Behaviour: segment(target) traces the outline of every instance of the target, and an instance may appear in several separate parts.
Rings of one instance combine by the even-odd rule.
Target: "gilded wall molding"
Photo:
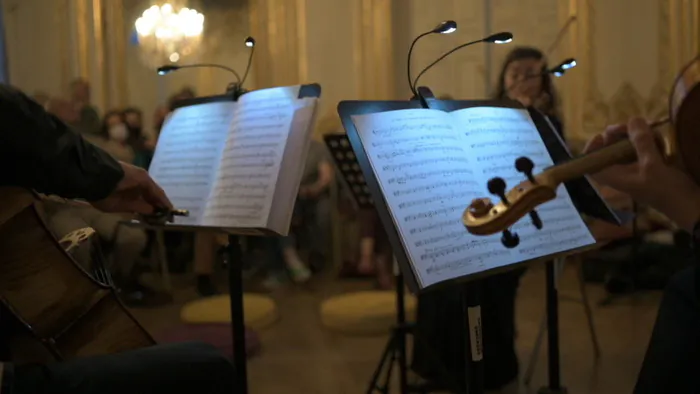
[[[97,107],[106,110],[112,106],[109,94],[109,83],[108,74],[105,69],[107,64],[105,60],[105,40],[104,27],[103,4],[102,0],[92,0],[92,33],[94,40],[94,63],[95,77],[93,81],[93,89],[99,92]],[[96,80],[97,89],[94,89]]]
[[[71,77],[70,44],[71,40],[70,27],[68,24],[70,23],[69,12],[70,14],[69,0],[57,0],[55,3],[55,17],[57,29],[57,33],[60,38],[59,41],[60,60],[59,58],[61,81],[61,88],[64,89],[69,85]]]
[[[675,40],[673,30],[674,23],[670,19],[676,14],[672,11],[674,0],[658,0],[658,59],[658,71],[655,82],[648,96],[640,92],[630,82],[624,82],[614,94],[606,101],[598,88],[597,81],[596,58],[598,54],[595,44],[595,30],[596,22],[593,1],[585,1],[581,8],[578,16],[583,47],[581,54],[585,89],[582,119],[583,129],[573,138],[586,139],[601,131],[607,125],[626,121],[630,116],[641,116],[650,119],[654,119],[666,116],[668,110],[667,106],[669,90],[676,70],[671,67],[673,57],[672,48]]]

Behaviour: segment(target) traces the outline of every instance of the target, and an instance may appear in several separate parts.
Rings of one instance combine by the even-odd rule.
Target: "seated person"
[[[311,277],[311,269],[320,271],[329,255],[328,247],[330,240],[328,236],[330,232],[330,188],[335,176],[326,148],[318,141],[312,140],[310,145],[295,207],[291,230],[289,235],[280,239],[281,251],[286,268],[294,281],[303,283]],[[302,260],[298,252],[300,237],[309,243],[309,266]]]
[[[90,206],[74,205],[52,201],[46,201],[44,205],[47,216],[47,224],[58,240],[70,232],[90,226],[96,233],[103,244],[108,245],[107,268],[111,274],[116,285],[120,291],[121,299],[129,306],[135,307],[142,306],[160,306],[171,301],[169,297],[143,285],[139,281],[141,257],[147,244],[147,236],[145,230],[118,224],[127,217],[117,214],[104,213]],[[83,267],[87,268],[91,267],[89,248],[81,248],[79,254],[74,256]]]
[[[360,274],[372,274],[376,275],[377,285],[380,289],[385,290],[392,288],[393,281],[392,274],[392,253],[386,233],[383,228],[378,215],[374,209],[361,209],[359,214],[361,236],[360,243],[360,258],[356,268]]]
[[[116,110],[112,110],[105,115],[102,121],[99,135],[96,137],[85,136],[90,142],[98,146],[104,150],[117,160],[129,163],[134,163],[135,155],[133,148],[126,142],[129,136],[129,132],[124,117],[120,111]]]
[[[126,142],[132,149],[134,153],[134,160],[133,164],[144,169],[148,169],[154,153],[155,145],[152,141],[147,138],[143,131],[143,115],[140,109],[133,107],[131,107],[124,110],[122,113],[123,118],[128,130],[128,137]]]
[[[613,126],[590,141],[585,151],[590,152],[611,144],[628,135],[636,150],[638,161],[632,164],[613,166],[594,175],[596,181],[627,194],[640,203],[650,206],[670,219],[680,228],[692,234],[696,264],[678,273],[669,281],[661,303],[652,335],[634,391],[635,394],[658,393],[700,393],[700,382],[696,376],[700,359],[700,265],[698,261],[700,250],[700,187],[685,173],[666,164],[655,142],[654,136],[647,123],[641,119],[633,119],[625,126]]]
[[[108,213],[125,213],[152,214],[156,208],[173,208],[163,191],[145,171],[131,165],[117,162],[103,151],[86,142],[55,116],[50,115],[39,105],[20,92],[6,85],[0,85],[0,141],[0,158],[4,170],[0,174],[0,185],[33,189],[38,192],[68,198],[80,198],[89,201],[95,208]],[[58,363],[17,365],[11,362],[11,354],[0,354],[0,389],[2,393],[111,394],[140,393],[234,393],[234,369],[231,363],[212,346],[203,344],[175,344],[162,346],[155,346],[119,354],[73,359]],[[4,333],[0,333],[0,349],[6,350]]]
[[[217,251],[221,249],[225,244],[216,233],[210,232],[196,232],[195,237],[194,254],[193,269],[196,276],[196,289],[198,294],[203,297],[210,297],[219,293],[213,281],[213,276],[215,264],[217,260]]]

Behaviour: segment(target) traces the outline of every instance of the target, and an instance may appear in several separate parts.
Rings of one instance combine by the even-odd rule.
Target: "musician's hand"
[[[142,169],[132,165],[121,162],[120,163],[124,172],[124,176],[110,196],[102,200],[91,203],[94,207],[105,212],[120,213],[136,213],[146,215],[153,214],[156,209],[163,208],[172,209],[173,207],[162,188],[157,185],[146,171]]]
[[[628,136],[636,150],[638,159],[635,163],[631,164],[613,166],[594,175],[593,178],[597,181],[629,195],[640,203],[647,204],[663,213],[681,227],[690,231],[700,216],[700,187],[688,175],[666,163],[657,145],[653,134],[647,122],[639,118],[634,118],[626,125],[611,126],[602,134],[598,135],[591,139],[584,150],[584,154],[590,152],[619,141]]]

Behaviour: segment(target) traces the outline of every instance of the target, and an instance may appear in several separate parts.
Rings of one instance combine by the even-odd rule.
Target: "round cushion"
[[[185,324],[179,325],[161,334],[156,336],[157,342],[162,343],[201,342],[209,344],[217,348],[225,355],[232,359],[233,355],[232,343],[233,345],[231,325],[228,323],[217,323],[215,324]],[[245,336],[246,352],[247,357],[251,357],[259,352],[261,345],[257,333],[250,329],[246,328]]]
[[[182,307],[180,315],[182,322],[193,324],[218,323],[231,323],[230,304],[229,295],[222,295],[218,296],[204,298],[187,303]],[[261,330],[270,326],[278,320],[278,314],[275,302],[270,298],[262,295],[254,294],[244,294],[243,300],[244,308],[244,317],[245,325],[254,330]]]
[[[329,329],[346,334],[355,335],[386,335],[396,322],[396,295],[393,291],[364,291],[340,295],[329,299],[323,302],[320,309],[322,324]],[[416,297],[406,293],[404,300],[407,321],[415,321],[416,303]]]

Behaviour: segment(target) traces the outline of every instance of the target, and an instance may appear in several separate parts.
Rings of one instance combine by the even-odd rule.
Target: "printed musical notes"
[[[169,117],[163,127],[149,172],[153,178],[165,191],[169,198],[178,209],[190,210],[190,217],[175,217],[175,224],[192,225],[199,224],[216,175],[223,147],[236,107],[235,102],[217,102],[179,108]]]
[[[162,131],[150,171],[156,182],[160,184],[176,207],[190,211],[190,217],[175,217],[175,224],[179,225],[222,228],[234,233],[259,234],[259,228],[282,235],[288,234],[294,203],[307,149],[317,99],[298,99],[299,86],[258,90],[245,94],[236,102],[210,102],[177,109],[169,118]]]
[[[517,171],[514,164],[516,159],[523,156],[529,157],[535,164],[536,171],[552,166],[553,162],[528,112],[521,109],[486,107],[477,107],[456,111],[450,114],[455,125],[465,137],[465,144],[470,156],[476,158],[475,177],[482,186],[483,196],[490,196],[486,187],[488,180],[494,177],[502,177],[512,187],[525,180],[525,175]],[[518,260],[538,257],[592,244],[594,240],[574,206],[565,187],[563,185],[557,192],[557,199],[539,207],[537,211],[544,225],[542,230],[535,229],[527,216],[515,225],[520,237],[520,246],[515,249],[519,255]],[[479,132],[469,132],[476,128]]]
[[[273,199],[292,124],[298,109],[310,105],[316,101],[292,99],[283,92],[277,92],[281,94],[259,94],[240,101],[226,142],[213,192],[205,213],[204,223],[211,226],[222,227],[267,227]]]
[[[500,235],[479,238],[468,233],[461,222],[462,212],[473,198],[490,196],[486,186],[488,180],[496,176],[503,177],[512,187],[526,178],[515,170],[515,158],[528,156],[539,170],[553,163],[527,111],[506,108],[476,107],[451,113],[425,109],[392,111],[352,117],[392,217],[420,283],[424,287],[443,281],[590,244],[594,241],[564,190],[556,200],[544,205],[538,211],[544,223],[544,229],[537,231],[526,218],[515,226],[521,238],[520,247],[507,250],[501,243]]]

